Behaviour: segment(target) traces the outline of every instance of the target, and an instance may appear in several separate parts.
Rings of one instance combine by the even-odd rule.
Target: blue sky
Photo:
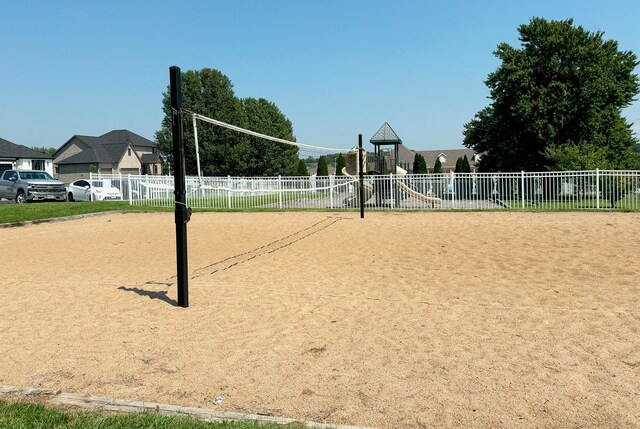
[[[367,141],[386,120],[409,148],[422,150],[461,148],[463,125],[490,102],[484,80],[500,64],[492,54],[499,42],[518,45],[517,27],[536,16],[552,19],[572,18],[589,31],[604,30],[605,38],[618,40],[621,50],[630,50],[640,57],[640,1],[451,1],[255,0],[171,2],[165,1],[27,1],[3,2],[0,35],[1,137],[21,145],[58,147],[75,134],[99,135],[114,129],[128,129],[152,140],[160,126],[162,93],[167,89],[170,65],[186,70],[208,67],[220,70],[230,78],[238,97],[263,97],[275,103],[292,122],[298,142],[331,147],[351,147],[361,132]],[[640,135],[640,103],[636,102],[624,112]]]

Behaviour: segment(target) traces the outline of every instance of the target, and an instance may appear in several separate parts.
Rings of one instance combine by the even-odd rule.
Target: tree
[[[465,154],[462,159],[462,172],[469,173],[471,173],[471,168],[467,155]]]
[[[433,173],[436,174],[442,173],[442,165],[440,160],[439,157],[438,157],[435,162],[434,166]]]
[[[319,176],[327,176],[329,175],[327,162],[325,156],[320,156],[318,162],[316,175]]]
[[[342,170],[346,165],[346,161],[341,152],[336,159],[336,170],[335,175],[339,176],[343,175]]]
[[[187,174],[197,174],[194,134],[188,112],[195,112],[211,118],[237,126],[288,140],[294,140],[291,122],[284,116],[274,104],[266,100],[249,98],[241,100],[235,96],[230,79],[218,70],[206,68],[196,71],[191,70],[181,73],[183,108],[186,117],[183,129],[185,148],[185,165]],[[236,175],[263,175],[292,174],[295,170],[297,162],[297,147],[277,143],[253,137],[215,125],[198,121],[198,133],[200,162],[203,175],[213,176]],[[163,94],[163,110],[165,114],[160,131],[156,132],[157,148],[169,164],[173,163],[172,125],[169,90]]]
[[[534,17],[529,23],[518,28],[522,45],[519,50],[505,43],[500,44],[494,54],[503,62],[486,80],[492,102],[464,126],[464,145],[483,155],[479,167],[485,171],[508,171],[577,168],[582,169],[594,164],[602,168],[626,168],[635,162],[630,150],[636,142],[629,124],[622,116],[621,111],[632,102],[639,89],[638,76],[632,73],[639,61],[631,51],[619,51],[617,42],[603,39],[603,32],[593,33],[573,24],[573,20],[551,21]],[[587,154],[577,159],[572,156],[577,153]]]
[[[250,136],[247,141],[250,146],[243,148],[244,170],[241,174],[249,176],[265,176],[291,175],[295,173],[295,169],[298,159],[298,147],[270,141],[262,138]],[[292,124],[275,104],[263,98],[258,99],[250,98],[241,99],[248,129],[267,135],[290,141],[295,141]]]
[[[458,157],[456,161],[455,173],[462,173],[464,172],[463,159],[462,157]]]
[[[307,165],[304,160],[300,159],[298,162],[297,167],[296,176],[308,176],[309,174],[307,169]]]
[[[414,158],[413,169],[413,174],[427,174],[428,170],[425,159],[424,158],[422,154],[416,153]]]
[[[31,149],[44,154],[49,157],[53,157],[53,156],[57,150],[57,149],[49,147],[43,147],[33,146],[35,147],[31,147]]]

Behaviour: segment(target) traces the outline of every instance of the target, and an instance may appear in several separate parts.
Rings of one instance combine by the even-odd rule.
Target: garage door
[[[121,169],[121,174],[125,175],[129,174],[133,175],[137,175],[140,174],[138,169],[128,169],[124,168],[126,169]]]
[[[10,163],[0,163],[0,175],[2,175],[2,174],[5,170],[12,169],[12,164]]]

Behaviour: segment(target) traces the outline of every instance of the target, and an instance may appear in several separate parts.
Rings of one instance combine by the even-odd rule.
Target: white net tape
[[[195,113],[191,112],[192,115],[195,133],[196,144],[197,146],[197,130],[196,119],[198,119],[206,122],[242,133],[253,136],[280,143],[321,152],[334,153],[348,153],[353,151],[356,149],[344,149],[330,148],[305,144],[286,140],[270,136],[236,126]]]
[[[218,187],[205,186],[200,165],[199,146],[197,124],[197,119],[211,124],[256,137],[279,143],[297,147],[302,149],[335,154],[344,153],[351,153],[357,150],[356,148],[350,149],[346,149],[330,148],[305,144],[286,140],[249,130],[204,116],[193,112],[189,112],[192,116],[192,121],[194,132],[194,137],[199,189],[204,189],[219,190],[235,192],[256,192],[252,190],[241,190]],[[358,180],[354,180],[347,183],[325,187],[321,187],[305,188],[304,191],[326,190],[340,186],[354,183]],[[272,192],[299,192],[301,189],[279,189]]]
[[[289,189],[285,188],[267,189],[241,189],[219,186],[199,185],[197,189],[221,191],[239,193],[257,193],[255,192],[264,193],[285,193],[289,192],[291,193],[308,192],[323,191],[347,186],[356,184],[359,180],[355,179],[350,181],[334,185],[319,187],[297,188],[293,188]]]

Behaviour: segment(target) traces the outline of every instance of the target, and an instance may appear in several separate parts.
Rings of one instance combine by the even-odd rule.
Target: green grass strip
[[[282,429],[283,425],[260,423],[253,421],[206,422],[183,416],[165,416],[153,413],[142,413],[118,414],[96,411],[91,412],[63,410],[38,404],[23,402],[8,402],[0,399],[0,429],[126,429],[277,429]],[[301,429],[307,427],[302,424],[291,424],[284,426],[289,429]]]
[[[0,204],[0,224],[5,223],[12,223],[28,221],[36,221],[78,215],[109,211],[172,211],[174,208],[163,208],[144,206],[131,206],[128,201],[112,201],[104,202],[101,201],[97,202],[53,202],[22,204]]]

